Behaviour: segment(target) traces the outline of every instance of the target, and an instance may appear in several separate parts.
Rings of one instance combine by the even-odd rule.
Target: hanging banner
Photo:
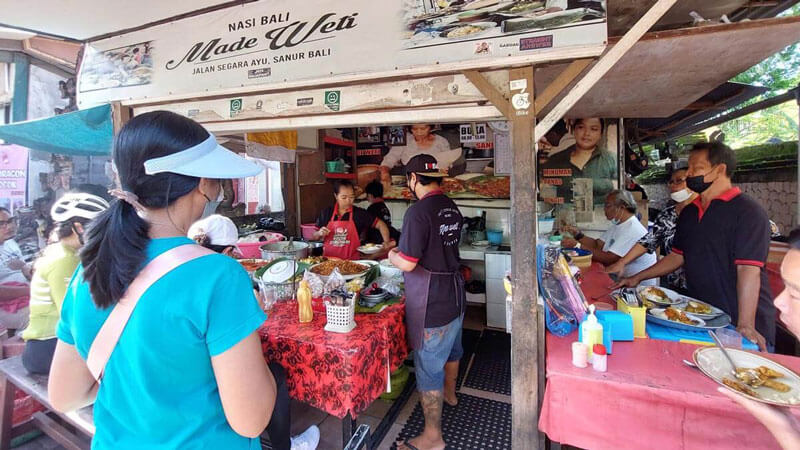
[[[471,3],[421,0],[376,1],[372,0],[312,0],[306,1],[274,0],[249,3],[183,19],[87,44],[79,73],[78,98],[81,108],[108,101],[207,94],[214,91],[309,80],[331,82],[344,76],[364,79],[391,76],[398,71],[455,63],[462,69],[500,64],[506,59],[542,60],[542,54],[554,54],[568,47],[584,47],[599,54],[607,38],[605,12],[600,1],[583,1],[580,8],[569,8],[567,0],[545,9],[545,2],[477,0]],[[324,102],[331,111],[337,111],[341,100],[338,91],[330,91]],[[229,108],[232,116],[241,111],[241,103],[232,101]]]
[[[25,205],[27,188],[28,156],[28,149],[14,144],[10,145],[0,145],[0,206],[10,210],[13,216],[16,210]]]

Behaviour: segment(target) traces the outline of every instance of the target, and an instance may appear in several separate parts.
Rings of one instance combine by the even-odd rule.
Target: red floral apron
[[[358,247],[361,245],[357,229],[353,220],[354,214],[352,208],[349,212],[349,220],[345,221],[341,220],[334,220],[337,216],[339,211],[337,203],[334,207],[332,216],[326,227],[331,231],[324,239],[323,248],[323,255],[329,257],[335,257],[350,260],[355,260],[359,259]]]

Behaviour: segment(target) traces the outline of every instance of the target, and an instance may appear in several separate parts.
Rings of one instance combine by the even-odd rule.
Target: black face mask
[[[407,186],[408,186],[414,200],[419,200],[419,199],[415,191],[416,184],[413,188],[411,185],[411,177],[407,177]]]
[[[687,177],[686,182],[688,188],[696,193],[700,194],[707,190],[714,182],[706,182],[704,179],[705,175],[697,175],[699,176]]]

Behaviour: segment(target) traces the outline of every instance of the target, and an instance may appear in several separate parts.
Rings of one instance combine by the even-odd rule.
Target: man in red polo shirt
[[[731,180],[736,164],[735,153],[721,142],[696,143],[690,152],[687,187],[701,195],[691,204],[686,206],[678,220],[672,252],[650,268],[619,282],[617,286],[635,287],[642,280],[667,275],[683,265],[690,296],[710,303],[729,313],[740,334],[757,344],[762,351],[774,347],[775,331],[775,312],[765,267],[770,241],[770,226],[766,212],[756,201],[733,186]]]

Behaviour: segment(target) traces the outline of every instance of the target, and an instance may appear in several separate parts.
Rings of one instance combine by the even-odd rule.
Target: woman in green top
[[[560,204],[573,202],[573,179],[592,179],[593,201],[594,205],[603,204],[608,193],[615,189],[614,182],[617,176],[617,161],[615,155],[607,151],[602,143],[605,130],[605,122],[599,118],[582,118],[575,121],[573,132],[576,141],[574,145],[550,157],[542,166],[541,181],[543,194],[542,199],[546,202]],[[555,187],[555,198],[545,193],[544,185],[551,185]]]
[[[40,258],[35,262],[30,288],[30,318],[28,327],[21,334],[26,343],[22,358],[23,366],[31,373],[48,374],[57,342],[56,329],[66,288],[79,262],[77,251],[83,244],[84,227],[110,205],[102,198],[88,193],[66,193],[51,208],[51,217],[56,224],[59,241],[47,247]]]

